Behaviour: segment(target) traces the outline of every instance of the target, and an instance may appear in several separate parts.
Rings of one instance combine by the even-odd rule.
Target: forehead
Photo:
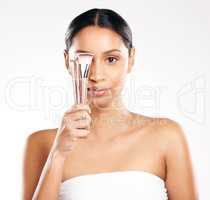
[[[72,47],[71,49],[75,51],[79,49],[81,49],[85,51],[89,51],[95,53],[102,53],[111,49],[118,49],[122,52],[127,52],[127,49],[122,40],[121,36],[116,33],[113,31],[107,28],[103,28],[96,26],[90,26],[84,28],[79,32],[77,33],[73,39]]]

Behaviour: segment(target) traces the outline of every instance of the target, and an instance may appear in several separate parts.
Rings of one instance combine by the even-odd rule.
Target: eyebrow
[[[103,52],[103,54],[107,54],[115,51],[120,52],[122,52],[118,49],[113,49]],[[89,51],[82,50],[79,50],[75,51],[75,53],[92,53]]]

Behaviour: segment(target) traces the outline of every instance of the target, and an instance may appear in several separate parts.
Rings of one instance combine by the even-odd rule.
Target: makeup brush
[[[87,53],[76,53],[74,59],[74,64],[72,72],[73,88],[74,92],[74,96],[75,104],[83,104],[87,103],[87,88],[88,80],[89,68],[91,64],[93,58],[93,54]]]

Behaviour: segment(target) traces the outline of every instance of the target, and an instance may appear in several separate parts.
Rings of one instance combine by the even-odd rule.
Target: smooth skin
[[[109,29],[92,26],[83,29],[76,35],[69,53],[64,49],[64,58],[67,69],[72,67],[68,65],[68,58],[74,55],[75,52],[90,52],[94,54],[93,62],[90,69],[89,86],[96,86],[100,88],[109,88],[105,96],[99,97],[88,97],[89,105],[73,105],[70,110],[64,114],[61,127],[57,129],[43,130],[32,133],[27,139],[24,157],[24,164],[23,171],[24,177],[23,200],[31,200],[35,190],[40,194],[33,199],[57,199],[60,184],[64,181],[72,177],[89,174],[93,174],[105,172],[135,170],[146,171],[162,178],[165,182],[168,193],[169,200],[197,200],[198,198],[194,177],[192,163],[188,143],[182,128],[177,122],[167,118],[153,118],[128,111],[122,101],[121,92],[124,85],[127,74],[130,73],[134,64],[135,54],[135,48],[132,48],[130,56],[128,50],[118,34]],[[40,182],[40,176],[49,158],[48,166],[43,178]],[[80,127],[86,128],[83,131],[78,129]],[[38,190],[38,181],[41,185]],[[83,115],[84,119],[80,120]],[[50,151],[52,155],[50,158]]]

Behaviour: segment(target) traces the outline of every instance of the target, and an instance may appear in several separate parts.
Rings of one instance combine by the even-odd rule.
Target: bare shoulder
[[[159,119],[156,119],[156,123],[154,125],[155,129],[158,133],[158,134],[161,139],[161,144],[164,149],[164,152],[167,172],[166,177],[166,186],[168,190],[168,194],[170,199],[197,199],[197,192],[195,180],[193,167],[192,163],[190,150],[187,139],[186,134],[182,126],[177,122],[168,118],[163,118]]]
[[[163,139],[165,147],[166,147],[166,153],[170,153],[169,149],[170,150],[176,151],[175,150],[179,149],[184,152],[188,151],[188,147],[186,135],[183,128],[179,122],[178,124],[178,122],[168,118],[159,118],[155,126],[159,133],[160,133],[160,137]]]
[[[183,146],[186,141],[186,137],[183,128],[177,121],[167,118],[153,118],[149,117],[148,119],[149,123],[149,127],[153,130],[152,133],[157,135],[164,141],[167,146],[171,143],[173,143],[173,145],[179,145],[182,144]]]
[[[177,151],[176,153],[180,153],[180,152],[184,153],[181,155],[187,154],[188,152],[188,147],[186,135],[184,131],[182,126],[176,121],[168,118],[162,117],[164,118],[152,117],[145,116],[141,117],[142,116],[138,117],[141,122],[142,120],[145,127],[146,137],[147,138],[148,138],[151,143],[159,147],[159,148],[163,153],[166,159],[167,156],[170,157],[170,153],[175,153],[175,151]],[[140,127],[139,130],[141,130]]]
[[[46,130],[43,130],[37,131],[29,135],[26,140],[23,158],[23,199],[27,200],[32,198],[33,192],[34,192],[40,176],[45,163],[54,140],[56,133],[56,129],[50,129]]]
[[[29,152],[40,151],[42,153],[43,157],[44,155],[47,156],[51,148],[54,141],[54,139],[56,135],[57,129],[44,129],[46,130],[41,130],[34,132],[27,137],[26,142],[26,149],[27,147]]]
[[[51,129],[39,130],[32,133],[28,136],[28,139],[34,139],[38,141],[39,141],[44,138],[45,139],[51,137],[56,133],[57,129],[56,127],[55,129]]]
[[[177,122],[173,120],[166,118],[164,118],[160,120],[158,127],[160,134],[160,136],[164,142],[165,152],[166,161],[168,168],[169,169],[174,167],[175,166],[182,165],[182,169],[188,169],[192,167],[191,164],[191,159],[190,150],[186,134],[183,127]]]
[[[143,120],[138,116],[145,126],[145,131],[139,131],[139,133],[143,133],[146,139],[147,146],[151,149],[155,149],[155,152],[160,152],[164,159],[165,167],[165,174],[166,186],[168,193],[169,199],[189,199],[196,200],[198,199],[198,195],[193,166],[190,150],[188,143],[187,136],[185,132],[183,127],[177,121],[167,118],[159,118],[147,117],[143,116]],[[136,128],[141,130],[139,127]],[[143,121],[146,120],[146,123]]]
[[[42,146],[49,145],[54,139],[57,131],[56,127],[55,129],[49,129],[41,130],[34,132],[27,137],[27,143],[34,144],[38,145],[44,147]]]

